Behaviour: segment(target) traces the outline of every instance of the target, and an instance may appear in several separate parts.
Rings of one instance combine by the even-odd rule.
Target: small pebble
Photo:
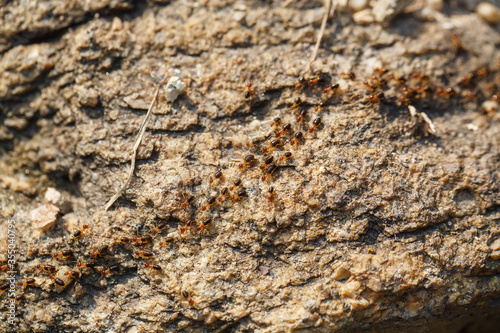
[[[374,22],[374,17],[372,11],[369,9],[364,9],[353,14],[353,19],[355,23],[362,25],[367,25]]]
[[[500,23],[500,9],[494,5],[490,3],[486,2],[480,2],[476,9],[476,13],[486,22],[492,24],[496,24]]]
[[[59,208],[52,204],[48,203],[37,208],[32,211],[30,215],[33,227],[42,231],[46,231],[52,228],[55,224],[57,219],[57,215],[59,214]]]
[[[357,12],[358,12],[366,8],[368,4],[368,0],[349,0],[349,7],[352,11]]]
[[[166,88],[165,96],[168,102],[174,102],[180,94],[184,91],[186,87],[185,83],[181,81],[179,77],[175,76],[174,76],[169,79]]]

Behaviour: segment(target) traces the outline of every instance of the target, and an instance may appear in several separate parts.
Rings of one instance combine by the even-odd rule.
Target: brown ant
[[[260,170],[261,169],[263,170],[265,167],[273,162],[274,158],[273,156],[269,156],[264,159],[264,163],[260,166]]]
[[[316,106],[315,111],[317,112],[319,111],[326,106],[326,103],[325,102],[321,102],[317,105],[319,106]]]
[[[278,160],[281,161],[282,161],[286,159],[287,160],[291,158],[292,157],[292,153],[291,152],[287,152]]]
[[[340,75],[340,76],[348,79],[353,80],[357,77],[356,76],[353,72],[342,72]]]
[[[219,203],[220,201],[221,203],[224,198],[229,192],[228,188],[223,188],[221,191],[221,196],[220,194],[218,201],[219,199]]]
[[[323,92],[324,94],[329,92],[332,91],[334,92],[341,86],[337,83],[332,83],[329,87],[323,90]]]
[[[71,278],[76,279],[80,277],[80,273],[77,271],[73,271],[69,272],[65,272],[64,275],[67,276],[71,276]]]
[[[300,114],[299,115],[296,120],[297,123],[301,122],[305,117],[307,115],[307,111],[305,110],[301,110]]]
[[[298,83],[295,87],[295,90],[297,90],[301,87],[306,83],[306,81],[305,76],[304,78],[303,76],[299,78]]]
[[[203,206],[202,206],[201,210],[204,211],[205,211],[214,204],[216,203],[217,199],[217,197],[215,196],[213,196],[207,199],[207,203]]]
[[[243,197],[247,195],[247,193],[245,189],[242,189],[235,194],[236,195],[231,196],[230,200],[234,201]]]
[[[252,85],[252,83],[250,80],[247,84],[247,90],[244,95],[245,99],[249,99],[251,97],[252,93],[253,93],[251,89]]]
[[[389,73],[389,70],[387,69],[376,68],[373,70],[373,74],[375,74],[384,75]]]
[[[221,171],[220,170],[216,172],[214,176],[214,178],[213,178],[208,182],[211,184],[212,184],[214,180],[218,179],[219,180],[221,179],[223,175]]]
[[[378,93],[371,95],[368,96],[367,103],[372,103],[383,100],[385,98],[385,94],[382,92],[378,92]]]
[[[89,229],[89,225],[84,225],[81,230],[76,230],[73,234],[73,238],[77,238],[83,235],[86,230]]]
[[[191,297],[190,293],[189,293],[186,291],[182,291],[181,294],[183,298],[187,300],[190,305],[193,305],[194,304],[194,300]]]
[[[209,227],[212,221],[212,219],[208,218],[209,219],[205,219],[202,223],[198,225],[196,229],[198,230],[196,231],[200,231],[201,230]]]
[[[0,291],[4,292],[5,291],[9,289],[10,287],[10,283],[4,283],[0,285]]]
[[[317,77],[312,78],[308,80],[308,85],[311,86],[318,84],[323,84],[325,82],[325,78],[321,76],[317,76]]]
[[[275,133],[275,137],[279,138],[282,134],[287,132],[291,130],[291,125],[292,124],[288,123],[284,125],[280,131]]]
[[[84,263],[79,263],[75,266],[80,267],[84,267],[90,269],[94,269],[96,265],[96,263],[94,262],[88,262]]]
[[[185,225],[180,228],[180,233],[182,234],[188,230],[193,226],[194,226],[195,222],[196,221],[190,220],[188,220],[185,224]]]
[[[251,142],[247,142],[246,146],[247,144],[247,148],[248,147],[252,145],[256,145],[260,144],[260,139],[258,138],[253,139]]]
[[[66,258],[69,257],[73,256],[73,251],[71,250],[64,250],[60,253],[57,253],[53,255],[53,258],[66,257]]]
[[[231,191],[236,187],[240,186],[242,182],[240,179],[236,179],[238,180],[235,180],[233,184],[235,184],[230,188],[230,192]]]
[[[112,265],[107,269],[101,272],[101,278],[99,278],[98,282],[106,275],[113,272],[118,272],[120,268],[120,266],[118,265]]]
[[[277,169],[277,166],[275,165],[269,165],[271,166],[267,167],[266,171],[266,175],[262,176],[261,180],[264,181],[268,178],[267,177],[271,176],[273,172]]]
[[[49,277],[54,280],[54,283],[60,286],[64,286],[65,284],[63,280],[50,274]]]
[[[166,223],[162,222],[161,223],[157,225],[157,227],[152,230],[151,229],[151,233],[155,233],[165,228],[166,227]]]
[[[107,245],[103,245],[97,249],[92,255],[91,253],[91,258],[95,258],[100,255],[104,254],[109,248],[109,246]]]
[[[20,284],[21,288],[23,286],[25,286],[25,287],[34,285],[36,281],[34,278],[28,278],[27,280],[21,283]]]
[[[151,235],[145,235],[138,238],[139,237],[132,238],[132,241],[136,243],[141,244],[149,243],[153,241],[153,239]]]
[[[153,253],[149,251],[136,251],[135,254],[136,256],[145,258],[148,257],[152,257],[153,255]]]
[[[441,96],[445,95],[447,98],[451,97],[455,95],[455,90],[452,88],[450,87],[445,89],[441,88],[440,88],[436,90],[436,94],[437,96]]]
[[[161,246],[162,246],[173,242],[174,240],[174,238],[172,237],[165,237],[163,241],[158,244]]]
[[[243,163],[239,164],[239,168],[241,169],[245,167],[246,166],[250,166],[255,160],[255,156],[252,154],[248,154],[250,155],[246,155],[243,160]]]
[[[303,133],[301,132],[296,132],[294,135],[294,139],[289,143],[292,145],[296,144],[294,143],[299,143],[302,138],[303,138]]]
[[[271,124],[271,127],[278,126],[281,122],[281,118],[277,117],[276,117]]]
[[[270,145],[264,148],[263,147],[262,153],[264,154],[268,152],[271,148],[275,148],[282,143],[281,142],[279,139],[276,139],[271,141]]]
[[[122,237],[118,238],[114,238],[114,241],[112,245],[113,246],[120,244],[126,244],[130,242],[130,239],[126,237]]]
[[[313,123],[313,127],[310,128],[309,131],[311,133],[318,127],[321,125],[321,121],[322,121],[320,117],[319,117],[315,119],[314,119]]]
[[[181,208],[185,208],[192,203],[195,199],[196,198],[192,195],[189,195],[182,204],[181,207]]]
[[[145,267],[148,268],[154,269],[154,270],[158,271],[162,271],[162,270],[161,266],[157,265],[158,264],[153,264],[145,263]]]
[[[292,105],[291,110],[292,110],[299,106],[302,102],[302,100],[298,97],[297,96],[294,100],[294,104]]]
[[[269,195],[268,196],[268,200],[272,202],[273,200],[273,195],[274,189],[271,185],[271,187],[269,187],[268,191]]]
[[[55,266],[49,264],[43,265],[40,264],[35,267],[38,269],[40,269],[46,271],[48,273],[54,273],[56,270]]]

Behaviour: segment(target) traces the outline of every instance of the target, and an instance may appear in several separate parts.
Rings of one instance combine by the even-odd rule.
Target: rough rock
[[[453,332],[498,325],[500,208],[499,183],[500,119],[498,106],[500,33],[458,2],[445,3],[438,21],[421,21],[408,11],[386,28],[379,24],[357,25],[347,11],[329,19],[316,59],[306,71],[324,14],[323,1],[293,1],[285,9],[277,2],[206,1],[98,2],[38,1],[40,8],[23,6],[23,1],[2,2],[2,44],[0,58],[1,244],[6,244],[8,220],[15,224],[19,283],[35,278],[35,284],[19,287],[25,298],[17,301],[15,327],[2,320],[0,331],[33,332],[135,332],[214,332],[355,331],[397,332],[439,329]],[[102,208],[128,177],[133,145],[157,86],[175,76],[187,86],[174,102],[167,102],[163,85],[137,155],[132,181],[109,211]],[[30,213],[41,206],[50,209],[53,228],[42,233],[32,227]],[[44,195],[52,187],[71,205],[71,210],[59,210]],[[5,293],[0,296],[0,313],[5,316],[10,297]],[[7,247],[2,246],[0,259],[7,260]],[[270,155],[277,169],[265,164]],[[55,277],[64,281],[64,286],[55,285]]]

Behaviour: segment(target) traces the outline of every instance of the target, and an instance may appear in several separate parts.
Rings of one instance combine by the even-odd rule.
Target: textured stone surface
[[[311,72],[304,72],[323,16],[322,2],[299,1],[283,8],[278,4],[227,1],[169,2],[140,6],[124,2],[102,1],[63,15],[68,19],[54,22],[54,14],[40,17],[25,13],[38,23],[29,29],[9,20],[0,62],[1,215],[0,240],[4,245],[8,218],[16,220],[20,281],[34,276],[36,283],[25,288],[25,299],[19,303],[16,331],[116,331],[207,330],[279,332],[292,330],[343,331],[362,329],[398,331],[407,326],[421,329],[463,314],[494,311],[500,295],[499,264],[499,153],[500,131],[498,110],[480,108],[485,100],[493,100],[499,89],[499,31],[481,21],[475,14],[446,4],[439,22],[419,21],[409,13],[388,27],[355,25],[348,13],[330,20]],[[160,93],[139,152],[134,178],[123,195],[107,213],[101,208],[125,180],[136,135],[158,83],[176,75],[187,85],[186,92],[170,105]],[[43,233],[31,228],[30,211],[48,203],[44,194],[53,187],[63,196],[66,207],[53,229]],[[281,145],[269,151],[280,167],[262,182],[263,148],[270,146],[275,116],[292,125],[292,132],[283,134]],[[302,74],[311,79],[319,72],[328,82],[294,88]],[[243,184],[204,210],[208,198],[221,195],[224,187],[231,188],[237,178]],[[48,274],[36,266],[52,264],[65,287],[56,286]],[[209,228],[180,230],[190,218],[200,223],[211,217]],[[134,238],[152,234],[153,242],[120,244],[121,237]],[[119,15],[92,15],[104,8],[127,10]],[[378,87],[381,76],[375,68],[387,68],[387,86]],[[242,157],[252,153],[258,161],[241,169]],[[65,249],[73,249],[73,258],[52,258]],[[20,4],[12,0],[1,10],[14,11]],[[340,84],[338,91],[322,93],[334,81]],[[323,123],[312,132],[307,131],[319,115]],[[305,137],[292,145],[293,132],[301,131]],[[295,121],[301,110],[309,111],[302,123]],[[60,34],[45,39],[46,26]],[[248,81],[252,81],[250,99],[244,99]],[[95,270],[75,265],[95,261]],[[28,32],[31,37],[25,42],[12,41]],[[255,137],[265,141],[257,146],[247,146]],[[76,270],[80,276],[74,280],[64,273]],[[292,152],[292,159],[279,161],[286,151]],[[407,103],[415,106],[417,117],[410,114]],[[95,253],[101,245],[111,246],[106,252]],[[429,133],[429,120],[435,126],[436,135]],[[161,273],[144,265],[161,265]],[[72,236],[88,224],[80,238]],[[6,260],[6,248],[1,248],[0,259]],[[119,263],[119,270],[101,274]],[[372,97],[383,90],[383,101]],[[246,189],[246,196],[237,197],[240,188]],[[403,84],[390,76],[408,78]],[[153,253],[152,258],[143,258],[145,250]],[[183,206],[190,194],[196,200]],[[8,299],[2,294],[2,312]],[[224,176],[212,180],[219,169]],[[302,103],[291,109],[298,96]],[[355,80],[344,74],[353,71]],[[161,223],[167,226],[153,233]]]

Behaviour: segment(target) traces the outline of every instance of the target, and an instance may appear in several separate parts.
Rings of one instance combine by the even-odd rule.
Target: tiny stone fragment
[[[476,13],[486,22],[490,24],[496,24],[500,23],[500,9],[494,5],[490,3],[486,2],[482,2],[477,6],[476,11]]]
[[[41,231],[46,231],[50,229],[54,226],[57,219],[57,216],[59,212],[59,208],[52,204],[48,203],[48,204],[43,205],[36,209],[31,212],[30,217],[31,215],[32,224],[35,229],[39,229]]]
[[[351,275],[350,271],[342,267],[338,267],[334,272],[332,276],[333,279],[339,281],[343,280],[348,279]]]
[[[166,98],[168,102],[172,102],[176,100],[179,95],[184,91],[186,87],[185,83],[180,80],[178,76],[174,76],[169,79],[169,80],[167,84],[165,95]]]
[[[358,24],[362,25],[366,25],[374,22],[374,17],[372,11],[369,9],[364,9],[353,14],[353,20]]]
[[[384,24],[384,25],[389,23],[409,5],[413,0],[381,0],[376,3],[373,9],[373,13],[375,18],[377,22]]]

